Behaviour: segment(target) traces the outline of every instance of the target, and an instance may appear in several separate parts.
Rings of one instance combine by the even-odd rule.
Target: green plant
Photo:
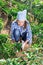
[[[34,6],[32,12],[33,16],[34,14],[35,20],[37,17],[38,22],[41,23],[43,22],[43,7],[42,9],[43,5],[38,5],[40,6]]]
[[[20,51],[22,44],[20,43],[16,43],[18,42],[14,43],[14,48],[16,52],[17,50]]]
[[[3,22],[2,18],[0,18],[0,32],[2,30],[4,25]]]
[[[11,43],[10,39],[8,39],[8,35],[5,35],[5,34],[0,34],[0,54],[2,54],[2,56],[0,56],[0,58],[4,56],[4,58],[12,57],[15,56],[15,55],[17,51],[20,51],[21,48],[21,43],[15,43],[13,44]],[[3,53],[3,54],[2,53]]]
[[[8,35],[4,34],[0,34],[0,44],[5,43],[6,43],[7,39],[8,39]]]
[[[6,5],[6,4],[7,3],[2,0],[0,0],[0,7],[2,7]]]

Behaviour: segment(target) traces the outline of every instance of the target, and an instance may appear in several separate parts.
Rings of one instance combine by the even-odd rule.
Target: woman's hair
[[[26,28],[27,24],[26,20],[24,23],[24,30]]]

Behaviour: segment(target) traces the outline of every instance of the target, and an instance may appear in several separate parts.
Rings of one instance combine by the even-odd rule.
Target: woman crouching
[[[25,50],[25,49],[30,47],[32,43],[32,33],[29,21],[26,19],[26,17],[27,11],[25,10],[21,11],[19,11],[17,15],[17,19],[16,20],[12,22],[11,27],[11,38],[13,42],[20,42],[18,41],[22,42],[22,49]]]

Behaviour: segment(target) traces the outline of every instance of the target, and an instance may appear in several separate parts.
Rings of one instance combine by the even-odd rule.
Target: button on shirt
[[[18,29],[20,31],[21,35],[25,32],[27,32],[26,39],[29,40],[29,43],[32,43],[32,33],[30,25],[28,21],[27,20],[27,24],[26,29],[23,29],[22,25],[21,28],[16,21],[13,21],[11,25],[11,39],[14,40],[15,40],[13,33],[14,29]]]

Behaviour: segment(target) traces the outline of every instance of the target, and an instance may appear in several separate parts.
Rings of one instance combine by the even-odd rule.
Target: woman
[[[32,43],[32,33],[30,25],[26,18],[27,11],[25,10],[21,11],[19,11],[17,15],[17,19],[13,22],[12,21],[11,28],[11,37],[13,42],[16,42],[21,41],[22,43],[22,39],[24,41],[22,45],[22,49],[23,49],[27,46],[28,48]]]

